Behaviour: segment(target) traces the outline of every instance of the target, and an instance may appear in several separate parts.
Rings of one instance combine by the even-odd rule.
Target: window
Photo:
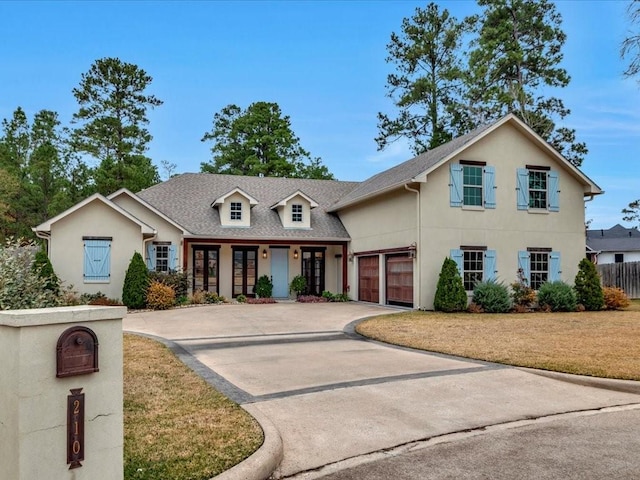
[[[242,220],[242,203],[240,202],[231,202],[230,205],[230,219],[233,220]]]
[[[542,284],[548,281],[556,281],[561,280],[560,257],[560,253],[552,251],[550,248],[528,248],[527,251],[522,251],[518,253],[518,266],[529,285],[533,290],[538,290]]]
[[[149,271],[167,272],[178,269],[177,259],[177,247],[169,242],[148,242],[146,249],[146,264]]]
[[[617,263],[623,263],[624,261],[624,254],[621,253],[617,253],[613,256],[615,257],[614,262]]]
[[[293,204],[292,207],[292,222],[302,222],[303,220],[302,216],[303,214],[302,204]]]
[[[155,270],[158,272],[167,272],[169,269],[169,245],[156,245],[156,259]]]
[[[453,207],[469,207],[486,208],[491,209],[496,207],[495,192],[495,169],[491,166],[486,166],[485,162],[467,161],[462,160],[458,163],[450,165],[450,205]]]
[[[454,249],[450,251],[450,256],[456,263],[466,291],[473,291],[476,283],[488,280],[494,280],[497,274],[496,265],[496,250],[489,250],[483,246],[464,246],[459,249]]]
[[[557,172],[551,171],[549,167],[527,166],[527,168],[521,168],[517,170],[517,206],[519,210],[538,210],[559,211],[559,180]]]
[[[110,282],[110,251],[112,240],[111,238],[83,237],[84,249],[83,280],[87,283],[91,282],[106,283]]]

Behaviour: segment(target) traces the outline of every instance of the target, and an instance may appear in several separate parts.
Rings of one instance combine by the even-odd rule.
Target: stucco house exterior
[[[609,229],[593,229],[587,230],[587,254],[595,263],[602,264],[640,262],[640,233],[637,228],[626,228],[619,224]]]
[[[310,293],[347,292],[353,300],[431,309],[441,266],[446,256],[455,259],[469,293],[477,280],[496,279],[511,283],[520,267],[534,288],[547,280],[561,279],[572,283],[585,250],[584,199],[604,192],[513,114],[360,182],[267,178],[204,174],[183,174],[135,194],[123,189],[107,197],[97,194],[33,229],[38,236],[48,240],[48,251],[57,275],[83,293],[100,291],[112,297],[120,297],[125,271],[135,250],[143,253],[150,270],[184,269],[191,274],[191,288],[215,291],[224,296],[251,295],[256,279],[264,273],[272,278],[275,297],[288,297],[288,284],[295,275],[306,276]]]

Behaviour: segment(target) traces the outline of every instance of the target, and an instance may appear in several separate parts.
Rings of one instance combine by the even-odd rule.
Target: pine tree
[[[144,308],[146,304],[146,297],[149,284],[149,274],[144,261],[140,253],[135,252],[131,260],[128,268],[126,274],[123,287],[122,300],[123,304],[130,308],[135,309]]]
[[[467,296],[462,279],[458,271],[456,262],[450,258],[446,258],[444,262],[440,273],[434,300],[434,310],[439,311],[449,312],[464,311],[467,307]]]
[[[586,310],[591,311],[601,310],[605,306],[604,299],[603,290],[601,285],[601,281],[595,266],[591,261],[585,258],[580,261],[579,266],[579,270],[575,278],[574,285],[577,297],[578,304],[582,304]]]

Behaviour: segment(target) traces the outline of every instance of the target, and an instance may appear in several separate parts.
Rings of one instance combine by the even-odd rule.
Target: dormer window
[[[234,220],[241,221],[242,219],[242,203],[240,202],[231,202],[230,205],[230,220]]]
[[[292,222],[302,222],[303,220],[303,206],[300,204],[292,204]]]

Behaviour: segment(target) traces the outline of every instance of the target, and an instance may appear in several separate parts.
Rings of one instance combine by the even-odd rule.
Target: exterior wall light
[[[262,255],[263,259],[266,259],[267,257],[267,250],[265,249],[263,249]]]
[[[299,254],[298,253],[297,248],[295,251],[294,249],[293,257],[294,259],[298,259]]]

